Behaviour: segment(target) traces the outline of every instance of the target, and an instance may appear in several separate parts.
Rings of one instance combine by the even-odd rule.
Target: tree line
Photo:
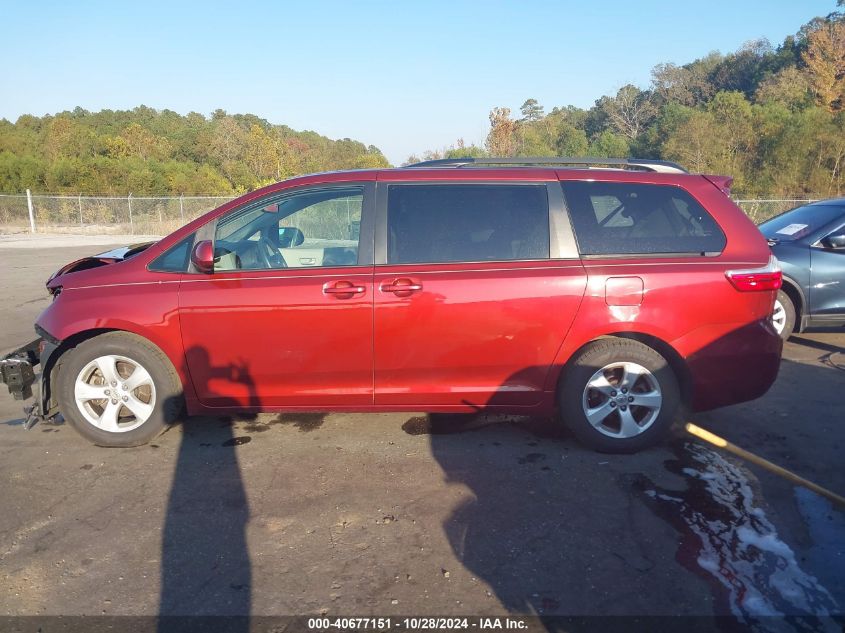
[[[695,172],[733,175],[735,193],[744,196],[805,197],[842,195],[845,181],[845,15],[839,12],[812,20],[775,48],[765,40],[753,41],[730,54],[711,53],[686,65],[660,64],[653,69],[651,85],[646,89],[626,84],[613,95],[600,97],[591,108],[555,107],[549,112],[534,99],[526,99],[517,115],[504,106],[490,111],[490,130],[483,147],[465,145],[461,139],[451,147],[422,153],[423,159],[469,156],[549,156],[646,157],[675,161]],[[407,163],[419,161],[419,156],[409,156]]]
[[[333,140],[310,131],[295,131],[285,125],[273,125],[254,115],[231,115],[219,109],[209,117],[193,112],[183,116],[175,112],[141,106],[129,111],[105,110],[93,113],[78,107],[72,111],[40,117],[24,114],[13,123],[0,119],[0,192],[17,193],[26,190],[55,193],[146,194],[237,194],[299,174],[338,169],[385,167],[390,165],[378,148],[350,139]]]
[[[733,175],[735,193],[745,196],[775,197],[841,196],[845,182],[845,14],[837,12],[813,19],[775,48],[765,40],[752,41],[731,54],[712,53],[681,66],[670,63],[656,65],[648,88],[625,85],[614,94],[600,97],[591,108],[555,107],[548,112],[536,99],[527,99],[516,114],[504,106],[490,111],[490,130],[483,147],[458,142],[446,149],[425,151],[421,159],[469,156],[574,156],[655,158],[676,161],[695,172]],[[105,110],[94,113],[81,109],[40,117],[25,114],[13,122],[0,119],[0,193],[18,193],[28,188],[38,192],[127,194],[236,194],[298,174],[336,169],[389,167],[379,148],[349,139],[332,140],[311,131],[296,131],[250,114],[229,114],[219,109],[209,117],[193,112],[186,115],[142,106],[128,111]],[[405,163],[421,160],[411,155]]]

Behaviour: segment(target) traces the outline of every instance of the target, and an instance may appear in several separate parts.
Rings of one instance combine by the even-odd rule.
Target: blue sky
[[[468,143],[484,141],[490,108],[504,105],[516,111],[526,98],[533,97],[548,109],[569,104],[585,107],[628,82],[647,87],[653,65],[663,62],[685,63],[714,50],[730,52],[749,40],[765,37],[776,45],[811,18],[836,10],[836,0],[712,0],[705,2],[632,1],[528,2],[469,1],[379,2],[374,1],[240,2],[49,2],[0,0],[4,28],[0,51],[0,116],[12,120],[24,113],[42,115],[81,106],[89,110],[131,108],[141,104],[181,112],[248,112],[297,129],[311,129],[333,138],[348,136],[379,147],[397,165],[412,153],[447,146],[462,138]]]

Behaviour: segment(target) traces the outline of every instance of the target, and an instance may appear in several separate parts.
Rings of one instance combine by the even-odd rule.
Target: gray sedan
[[[783,286],[778,293],[773,314],[773,324],[784,339],[811,326],[834,326],[845,325],[845,198],[821,201],[792,209],[761,224],[760,228],[783,269]]]

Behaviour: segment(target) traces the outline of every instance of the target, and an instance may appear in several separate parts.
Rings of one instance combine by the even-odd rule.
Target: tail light
[[[730,270],[726,271],[725,275],[737,290],[742,292],[765,291],[777,290],[782,286],[782,272],[776,257],[772,254],[767,265],[762,267],[750,269]]]

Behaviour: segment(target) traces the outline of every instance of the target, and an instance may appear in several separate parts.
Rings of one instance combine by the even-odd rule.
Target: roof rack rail
[[[689,173],[685,169],[676,163],[667,161],[647,159],[555,157],[522,157],[488,158],[461,157],[457,158],[429,160],[411,164],[405,167],[410,168],[449,167],[460,168],[470,166],[529,166],[548,165],[563,166],[604,167],[623,168],[664,173]]]

